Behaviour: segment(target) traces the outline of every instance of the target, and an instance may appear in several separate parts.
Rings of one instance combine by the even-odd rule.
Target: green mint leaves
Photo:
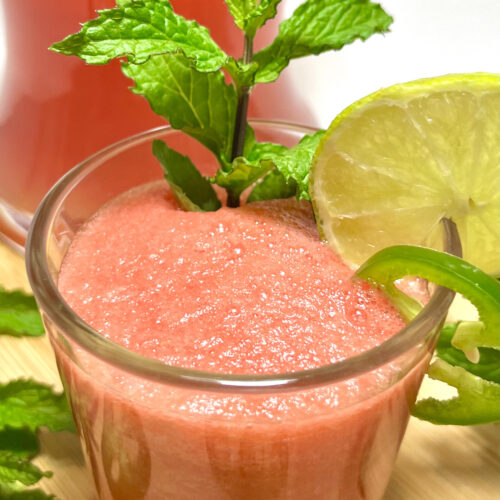
[[[155,57],[140,65],[129,63],[123,65],[124,74],[135,81],[136,85],[133,91],[147,98],[153,111],[168,120],[173,128],[181,130],[197,140],[213,152],[221,165],[227,165],[230,161],[232,140],[237,102],[237,98],[234,87],[226,84],[222,72],[203,73],[196,70],[185,57],[177,55],[169,55]]]
[[[473,324],[466,322],[445,327],[441,333],[438,343],[437,354],[438,358],[431,364],[428,374],[431,378],[444,382],[458,390],[458,396],[444,401],[431,398],[418,401],[412,413],[419,418],[438,424],[469,425],[500,421],[500,282],[461,258],[425,248],[405,246],[395,246],[384,249],[373,256],[356,272],[360,277],[380,286],[391,285],[394,280],[409,275],[416,275],[460,293],[474,305],[479,313],[480,321]]]
[[[6,483],[19,482],[26,486],[31,486],[37,482],[43,477],[50,477],[51,474],[42,472],[39,468],[32,464],[29,460],[33,455],[28,451],[24,453],[18,451],[14,453],[9,451],[0,450],[0,481]]]
[[[48,500],[55,499],[54,495],[48,495],[39,489],[26,489],[11,485],[7,486],[0,484],[0,497],[3,500]]]
[[[198,71],[208,72],[217,70],[226,64],[228,57],[211,38],[208,30],[193,21],[189,21],[175,14],[170,3],[163,0],[138,0],[131,2],[121,2],[118,8],[99,11],[99,17],[84,24],[81,31],[52,46],[52,50],[67,55],[77,55],[90,64],[105,64],[114,58],[126,56],[130,61],[140,65],[154,55],[180,53],[191,60]]]
[[[40,490],[25,489],[26,486],[32,486],[43,477],[49,477],[51,473],[42,471],[30,462],[39,451],[37,432],[40,427],[46,427],[53,431],[74,430],[74,425],[65,395],[56,393],[48,386],[31,380],[19,379],[0,385],[0,498],[8,500],[41,500],[53,498]],[[43,326],[33,297],[18,291],[8,292],[0,288],[0,334],[19,336],[39,336],[43,334]]]
[[[278,36],[271,45],[257,53],[255,57],[258,67],[255,78],[255,82],[267,83],[276,80],[281,72],[288,64],[291,59],[297,58],[332,50],[339,50],[345,45],[351,43],[357,39],[365,40],[373,34],[386,32],[392,22],[392,18],[378,5],[365,0],[308,0],[296,9],[291,18],[281,23]]]
[[[250,186],[255,185],[254,189],[249,193],[248,201],[259,201],[267,199],[275,199],[295,196],[299,199],[309,200],[308,186],[309,168],[315,151],[324,132],[320,131],[313,135],[307,135],[295,146],[289,149],[281,145],[270,143],[260,143],[256,142],[249,149],[247,143],[247,157],[237,157],[233,162],[230,171],[219,170],[214,178],[216,184],[240,196],[242,192]]]
[[[0,286],[0,334],[5,334],[13,336],[40,336],[44,334],[44,330],[34,297],[27,295],[20,291],[8,292]]]
[[[0,429],[5,429],[6,427],[19,428],[25,427],[35,432],[40,426],[47,427],[53,431],[74,430],[73,420],[69,411],[67,400],[63,394],[56,394],[49,386],[30,380],[19,379],[0,386]]]
[[[183,156],[174,150],[170,148],[163,142],[156,139],[153,143],[153,153],[162,165],[165,173],[165,177],[171,188],[179,204],[184,210],[191,211],[214,211],[220,208],[221,204],[212,186],[199,172],[187,156]]]
[[[170,122],[171,126],[193,137],[212,152],[220,169],[210,180],[227,190],[229,206],[237,206],[243,193],[249,189],[249,201],[294,195],[308,200],[308,172],[314,146],[318,139],[317,135],[304,139],[300,145],[287,152],[279,145],[259,145],[246,121],[249,94],[254,83],[274,81],[292,59],[333,49],[337,50],[356,39],[366,40],[371,34],[386,32],[393,19],[378,5],[366,0],[308,0],[296,10],[292,17],[281,24],[276,41],[253,56],[252,42],[257,30],[276,15],[279,0],[225,0],[235,23],[243,32],[245,45],[243,57],[239,58],[225,54],[211,38],[207,29],[174,13],[169,0],[117,0],[117,8],[98,11],[98,17],[83,24],[81,31],[53,45],[51,49],[62,54],[78,56],[90,64],[104,64],[115,58],[124,58],[123,72],[135,82],[134,92],[146,98],[154,111]],[[207,187],[194,172],[193,165],[185,156],[168,152],[167,178],[184,210],[215,210],[221,205],[212,200],[206,205]],[[183,168],[187,173],[179,185],[180,172]],[[192,174],[193,188],[188,186]],[[250,134],[250,141],[246,141],[245,134]],[[243,144],[252,145],[241,150]]]
[[[248,37],[253,38],[257,30],[263,26],[266,21],[275,17],[277,12],[277,7],[281,0],[224,0],[236,24]]]
[[[303,137],[297,145],[285,151],[278,155],[275,155],[272,159],[275,164],[277,169],[283,176],[286,182],[296,181],[297,187],[296,192],[297,198],[309,200],[308,182],[310,166],[315,151],[325,131],[320,131],[312,135],[307,135]]]

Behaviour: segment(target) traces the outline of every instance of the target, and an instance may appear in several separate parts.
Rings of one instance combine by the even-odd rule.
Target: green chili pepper
[[[395,246],[384,249],[373,256],[358,269],[357,275],[379,287],[386,288],[393,293],[394,289],[393,282],[405,276],[419,276],[434,283],[451,289],[467,298],[477,309],[480,321],[473,324],[469,322],[445,327],[438,343],[437,358],[430,366],[428,374],[431,378],[442,381],[456,388],[458,392],[458,397],[442,401],[432,398],[419,401],[414,408],[414,415],[437,424],[447,424],[468,425],[500,421],[500,386],[498,361],[500,361],[500,284],[497,280],[460,258],[441,252],[425,248],[410,246]]]

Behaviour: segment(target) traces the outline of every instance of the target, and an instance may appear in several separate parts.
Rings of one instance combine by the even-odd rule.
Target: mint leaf
[[[39,490],[23,490],[21,485],[29,486],[34,484],[43,477],[51,477],[51,472],[43,472],[29,461],[32,458],[39,452],[39,445],[36,433],[26,428],[16,429],[7,427],[0,432],[0,498],[5,499],[42,499],[50,497]]]
[[[15,336],[40,336],[44,334],[44,329],[34,297],[26,294],[20,291],[7,291],[0,286],[0,334],[5,334]]]
[[[225,189],[230,190],[238,196],[247,188],[264,176],[270,174],[275,168],[281,175],[273,174],[260,186],[255,186],[256,191],[251,193],[248,201],[256,201],[265,199],[289,197],[295,195],[300,199],[309,199],[308,190],[308,176],[313,155],[322,136],[325,131],[319,131],[313,135],[305,135],[297,145],[289,149],[282,145],[271,143],[256,143],[252,136],[245,145],[246,158],[240,157],[235,159],[229,172],[219,169],[213,181]],[[273,192],[277,196],[272,196]]]
[[[41,490],[26,489],[20,490],[17,486],[9,484],[4,484],[0,483],[0,498],[3,500],[50,500],[55,498],[53,495],[49,495]]]
[[[33,458],[39,451],[39,443],[35,432],[27,428],[11,428],[7,426],[2,430],[0,432],[0,451],[7,450],[16,455],[22,458]]]
[[[69,407],[65,395],[55,393],[49,386],[30,380],[19,379],[5,384],[0,384],[0,431],[8,426],[12,428],[21,428],[26,427],[34,431],[41,426],[47,427],[53,431],[74,430],[74,426]]]
[[[254,183],[272,169],[274,165],[271,160],[274,156],[286,151],[285,147],[281,145],[272,143],[259,143],[255,140],[255,136],[251,127],[247,127],[247,133],[243,152],[246,157],[238,157],[233,161],[229,172],[220,168],[212,181],[239,197],[243,191]]]
[[[247,160],[253,164],[266,160],[271,160],[277,156],[286,152],[287,148],[284,146],[279,144],[264,142],[254,142],[251,147],[246,154]]]
[[[288,198],[295,196],[297,189],[297,184],[292,178],[287,182],[282,174],[277,170],[271,170],[268,174],[264,176],[260,182],[254,187],[247,199],[247,204],[255,201],[259,201]]]
[[[255,82],[267,83],[276,80],[281,72],[288,64],[291,59],[332,50],[339,50],[345,45],[351,43],[357,39],[365,40],[373,34],[386,32],[393,19],[384,11],[380,5],[372,3],[368,0],[308,0],[297,8],[291,17],[280,24],[279,34],[272,44],[255,54],[255,61],[260,65],[255,77]]]
[[[243,151],[243,156],[247,158],[251,151],[255,148],[258,143],[255,136],[255,132],[251,126],[247,123],[246,126],[244,146]]]
[[[251,62],[246,64],[241,61],[243,60],[235,60],[234,58],[230,57],[227,64],[225,68],[228,72],[237,88],[240,89],[243,87],[250,87],[254,84],[255,74],[258,68],[258,64],[255,62]]]
[[[169,184],[181,207],[188,211],[214,211],[220,208],[221,204],[210,182],[204,178],[196,168],[188,157],[183,155],[168,147],[163,141],[157,140],[153,140],[153,153],[160,162],[164,170],[165,178]]]
[[[52,474],[48,472],[43,472],[37,467],[28,460],[30,459],[23,458],[18,455],[6,450],[0,450],[0,482],[6,483],[13,482],[19,482],[26,486],[32,485],[39,481],[43,477],[50,477]]]
[[[267,172],[270,167],[262,166],[260,164],[254,165],[250,163],[243,157],[238,157],[233,161],[231,172],[226,172],[220,169],[219,169],[214,178],[214,182],[218,185],[233,193],[235,196],[239,197],[244,190],[255,182]]]
[[[141,64],[154,55],[163,54],[181,53],[191,60],[199,71],[209,72],[217,70],[226,64],[228,57],[211,38],[208,30],[194,21],[189,21],[174,13],[171,4],[166,0],[138,0],[133,2],[121,2],[117,8],[98,11],[99,17],[84,24],[80,32],[69,36],[51,47],[53,51],[68,55],[76,55],[90,64],[107,64],[111,59],[126,56],[130,62]]]
[[[432,378],[446,383],[456,388],[459,396],[446,400],[438,400],[431,397],[417,402],[413,410],[413,415],[421,419],[429,421],[435,424],[468,425],[473,425],[500,421],[500,385],[483,379],[470,373],[460,366],[453,366],[438,358],[429,368],[428,375]]]
[[[257,30],[263,26],[266,21],[275,17],[277,10],[277,6],[281,0],[253,0],[224,0],[237,26],[246,33],[247,36],[253,38]]]
[[[155,112],[168,120],[173,127],[183,131],[203,144],[215,154],[221,164],[229,163],[231,151],[237,100],[235,87],[225,84],[223,72],[201,73],[193,68],[184,56],[157,56],[140,65],[128,63],[123,65],[124,74],[135,81],[136,87],[132,89],[136,94],[143,95],[148,101]]]
[[[273,155],[272,160],[277,168],[283,176],[287,183],[295,181],[297,185],[297,198],[302,199],[309,200],[308,184],[310,168],[313,156],[325,131],[319,131],[314,134],[304,136],[297,145],[285,151],[278,155]]]
[[[479,361],[476,363],[469,361],[462,351],[455,348],[452,344],[452,340],[458,325],[456,323],[445,326],[441,331],[437,346],[437,354],[439,358],[454,366],[462,367],[470,373],[486,380],[500,384],[500,351],[492,348],[478,348],[479,356]]]
[[[64,395],[55,395],[48,386],[30,381],[18,380],[0,386],[0,498],[7,500],[47,500],[54,497],[39,490],[25,489],[24,486],[31,486],[42,478],[51,476],[51,472],[43,472],[29,461],[39,452],[39,444],[36,431],[39,426],[46,426],[54,430],[73,429],[72,418]],[[0,287],[0,332],[18,336],[23,335],[39,336],[44,333],[43,327],[34,298],[19,291],[7,292]]]

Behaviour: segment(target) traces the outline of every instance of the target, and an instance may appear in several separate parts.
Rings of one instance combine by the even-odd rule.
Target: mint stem
[[[238,103],[236,112],[235,125],[232,147],[231,160],[232,161],[236,158],[243,155],[246,132],[248,104],[251,91],[251,86],[243,86],[237,89],[238,93]],[[254,39],[245,34],[244,43],[243,64],[248,64],[252,61],[253,53],[253,40]],[[240,200],[238,195],[231,191],[228,191],[227,202],[227,206],[235,208],[240,205]]]

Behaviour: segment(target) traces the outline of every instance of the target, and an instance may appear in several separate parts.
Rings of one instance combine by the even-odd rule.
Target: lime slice
[[[447,216],[457,224],[463,247],[465,259],[490,274],[500,275],[500,75],[478,73],[430,78],[393,86],[376,92],[351,105],[333,121],[316,151],[310,175],[310,193],[321,236],[351,265],[358,266],[378,250],[394,244],[414,244],[440,249],[441,240],[439,220]]]

